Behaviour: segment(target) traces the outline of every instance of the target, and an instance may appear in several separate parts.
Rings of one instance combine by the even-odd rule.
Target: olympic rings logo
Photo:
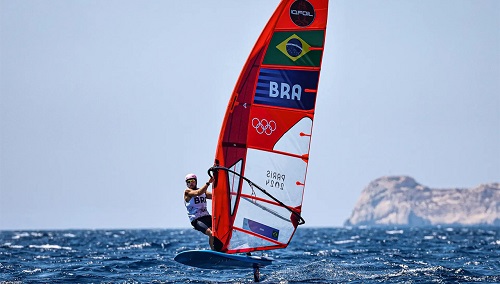
[[[256,130],[258,134],[262,134],[265,133],[266,135],[270,135],[276,130],[277,126],[275,121],[273,120],[268,121],[267,119],[263,119],[253,118],[252,121],[252,125]]]

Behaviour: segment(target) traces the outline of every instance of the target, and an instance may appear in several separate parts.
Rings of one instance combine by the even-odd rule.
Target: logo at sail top
[[[315,12],[314,8],[311,3],[305,0],[296,0],[290,7],[290,17],[293,23],[294,23],[298,26],[302,27],[306,27],[310,25],[314,21],[315,17]]]

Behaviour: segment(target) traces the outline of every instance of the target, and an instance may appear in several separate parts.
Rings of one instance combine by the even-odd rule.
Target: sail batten
[[[213,173],[216,177],[212,192],[213,235],[220,241],[222,251],[230,253],[285,248],[290,242],[298,225],[303,224],[305,220],[301,217],[315,107],[324,46],[328,6],[328,0],[282,0],[261,33],[242,70],[230,99],[222,125],[217,148]]]

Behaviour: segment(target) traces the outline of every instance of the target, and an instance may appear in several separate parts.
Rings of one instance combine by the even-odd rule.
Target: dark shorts
[[[212,227],[212,217],[209,215],[207,215],[194,220],[191,223],[194,228],[195,229],[205,234],[206,230]]]

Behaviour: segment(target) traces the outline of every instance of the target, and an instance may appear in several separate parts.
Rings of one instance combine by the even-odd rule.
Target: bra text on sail
[[[314,108],[316,96],[316,90],[319,78],[319,71],[299,70],[293,70],[273,69],[261,68],[258,79],[257,87],[255,92],[254,103],[272,106],[296,109],[309,110]]]
[[[273,82],[275,81],[270,81],[269,96],[272,97],[287,98],[285,99],[300,100],[301,99],[302,87],[298,84],[293,85],[291,88],[289,84],[282,82],[284,83]]]

